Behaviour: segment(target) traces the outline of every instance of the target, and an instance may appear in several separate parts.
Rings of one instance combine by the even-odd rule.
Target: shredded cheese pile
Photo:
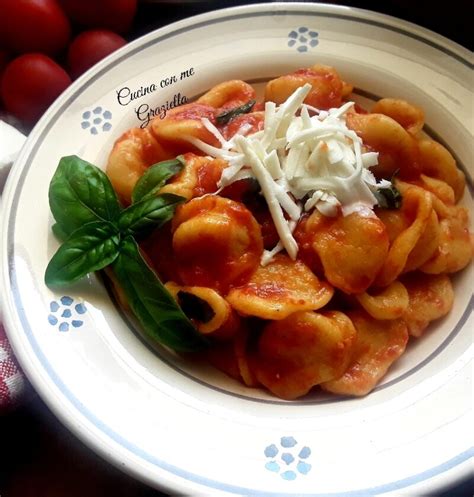
[[[250,125],[243,125],[230,140],[226,140],[215,126],[206,118],[201,119],[204,125],[220,142],[221,148],[212,146],[197,138],[188,136],[187,140],[207,155],[224,159],[230,164],[223,172],[218,185],[220,189],[245,178],[255,178],[259,183],[280,239],[279,243],[271,250],[264,252],[261,263],[266,266],[275,254],[284,249],[293,260],[297,257],[298,246],[293,236],[293,232],[302,214],[316,208],[325,216],[336,216],[340,209],[345,216],[353,212],[370,210],[378,203],[373,192],[380,188],[390,188],[391,182],[384,180],[378,182],[368,168],[378,164],[378,152],[362,152],[362,139],[346,126],[345,113],[353,107],[353,102],[346,103],[339,108],[322,111],[303,103],[311,88],[310,83],[298,88],[280,107],[272,102],[265,103],[264,129],[248,135]]]

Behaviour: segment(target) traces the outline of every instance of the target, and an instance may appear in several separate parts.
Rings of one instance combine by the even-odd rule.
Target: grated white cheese
[[[377,201],[373,193],[376,189],[390,187],[391,183],[384,180],[378,183],[368,168],[378,164],[378,153],[362,151],[363,142],[352,129],[347,128],[345,115],[353,106],[354,102],[348,102],[337,108],[321,111],[303,103],[312,86],[307,84],[299,88],[280,106],[268,101],[265,105],[263,130],[249,135],[249,128],[244,125],[230,140],[226,140],[215,126],[208,119],[203,119],[203,124],[217,139],[222,148],[212,146],[194,137],[185,137],[188,141],[208,155],[226,160],[230,165],[223,171],[219,184],[219,191],[226,186],[243,178],[254,177],[259,183],[280,239],[279,243],[270,251],[265,251],[261,261],[263,265],[268,264],[276,253],[284,249],[293,260],[297,257],[298,247],[293,232],[302,213],[317,209],[325,216],[348,215],[352,212],[371,212]]]

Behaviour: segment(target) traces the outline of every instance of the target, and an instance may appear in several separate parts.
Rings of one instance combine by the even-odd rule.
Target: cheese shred
[[[303,103],[312,87],[309,83],[299,88],[279,106],[272,102],[265,103],[264,130],[248,135],[248,129],[242,128],[228,141],[208,119],[203,119],[203,124],[217,139],[222,148],[211,146],[193,137],[184,138],[207,155],[224,159],[230,164],[223,172],[218,185],[220,190],[226,186],[245,177],[257,179],[280,239],[279,243],[270,251],[264,251],[261,264],[267,265],[279,251],[285,250],[292,259],[296,259],[298,246],[293,236],[293,232],[302,213],[316,209],[326,216],[336,216],[340,211],[345,216],[360,210],[370,210],[378,203],[374,193],[380,187],[386,187],[386,181],[378,182],[368,169],[378,163],[378,154],[374,152],[364,152],[361,138],[346,126],[345,114],[353,108],[354,102],[343,103],[342,107],[321,111]]]

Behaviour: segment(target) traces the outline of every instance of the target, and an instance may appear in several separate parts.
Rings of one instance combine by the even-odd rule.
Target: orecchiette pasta
[[[150,129],[133,128],[122,135],[115,143],[108,160],[107,169],[107,173],[118,195],[124,203],[130,203],[131,195],[133,188],[138,180],[149,166],[157,162],[174,157],[174,153],[166,149],[154,136]]]
[[[197,100],[198,103],[210,106],[220,110],[232,109],[240,106],[254,99],[256,94],[254,88],[246,82],[239,80],[230,80],[216,85]]]
[[[353,343],[356,338],[356,331],[352,322],[344,313],[333,311],[328,311],[324,313],[306,312],[298,312],[284,320],[272,322],[266,326],[259,340],[255,361],[256,378],[272,392],[283,399],[293,399],[305,394],[314,386],[341,376],[348,366],[352,353]]]
[[[427,175],[442,180],[452,187],[454,191],[456,202],[460,199],[463,193],[465,186],[465,178],[463,173],[457,168],[456,161],[448,150],[441,144],[433,140],[423,139],[418,142],[419,160],[422,172]]]
[[[458,208],[458,214],[449,218],[440,220],[440,231],[439,244],[432,258],[419,267],[423,272],[432,274],[447,273],[454,273],[466,267],[473,258],[474,247],[472,237],[467,227],[467,222],[468,218],[466,209]]]
[[[187,153],[183,156],[184,164],[183,170],[160,189],[159,193],[170,193],[181,196],[189,200],[192,198],[201,196],[207,193],[211,193],[217,191],[217,184],[226,165],[224,161],[220,159],[213,159],[206,157],[198,156],[192,153]]]
[[[409,304],[403,315],[403,319],[407,324],[410,335],[420,337],[431,321],[438,319],[446,314],[451,310],[454,299],[454,294],[451,282],[447,275],[422,276],[418,273],[414,273],[404,277],[403,281],[409,297]]]
[[[308,83],[312,86],[311,90],[305,101],[310,105],[323,109],[327,109],[340,106],[342,102],[342,98],[347,95],[352,91],[352,87],[346,83],[342,81],[337,72],[332,67],[321,65],[316,65],[310,68],[299,70],[271,81],[267,84],[265,92],[265,100],[274,102],[279,104],[286,100],[296,89]]]
[[[285,255],[278,255],[271,263],[264,267],[258,267],[245,284],[234,288],[228,294],[227,299],[234,309],[243,315],[252,316],[264,319],[277,320],[283,319],[292,314],[299,311],[316,310],[326,305],[330,300],[333,294],[333,288],[326,282],[321,282],[302,261],[293,261]]]
[[[193,199],[178,209],[173,221],[173,248],[178,265],[178,274],[184,283],[191,286],[206,286],[224,291],[232,284],[237,284],[241,279],[249,276],[257,269],[263,249],[263,244],[259,225],[249,210],[239,203],[217,196],[209,195]]]
[[[454,293],[450,275],[465,268],[473,258],[474,248],[467,209],[459,204],[465,190],[466,179],[448,148],[424,135],[424,111],[416,105],[399,99],[382,98],[368,110],[350,103],[352,88],[333,67],[317,64],[275,78],[267,83],[261,99],[251,84],[237,79],[219,83],[193,102],[172,109],[164,116],[154,118],[146,129],[133,129],[120,136],[109,155],[107,173],[122,202],[129,205],[134,185],[152,164],[181,155],[182,170],[157,187],[157,195],[174,194],[183,198],[172,219],[139,241],[141,252],[198,331],[209,339],[209,348],[201,353],[211,364],[248,387],[263,387],[282,399],[294,399],[318,390],[357,397],[371,392],[406,349],[409,337],[422,337],[431,322],[444,316],[453,308]],[[124,295],[116,288],[120,301]]]
[[[217,337],[228,337],[234,335],[239,328],[239,317],[224,298],[216,291],[210,288],[205,287],[181,286],[171,281],[166,284],[166,288],[188,313],[194,321],[196,328],[204,335],[212,334]]]
[[[334,286],[350,294],[363,292],[372,284],[385,262],[389,245],[388,237],[384,224],[376,217],[358,213],[354,213],[347,216],[327,217],[315,211],[306,222],[304,228],[305,232],[310,233],[312,248],[320,259],[326,279]]]
[[[383,98],[376,103],[371,109],[371,113],[387,115],[396,121],[411,134],[415,135],[422,130],[424,123],[424,114],[422,109],[403,100],[388,98]]]
[[[409,256],[416,246],[420,239],[430,219],[432,208],[431,198],[429,194],[420,188],[414,187],[407,190],[404,197],[402,209],[402,214],[412,221],[408,227],[401,232],[392,242],[386,258],[376,280],[377,286],[386,286],[392,282],[403,272]]]
[[[416,182],[413,182],[426,190],[432,193],[440,200],[444,203],[448,205],[454,205],[456,201],[454,191],[452,187],[445,182],[429,176],[420,173],[420,176]]]
[[[217,145],[217,141],[213,134],[207,129],[201,120],[204,118],[214,121],[214,107],[208,105],[197,103],[190,103],[170,110],[163,120],[153,120],[150,124],[153,133],[160,142],[175,146],[182,146],[183,142],[189,142],[189,138],[198,139],[211,144]]]
[[[395,281],[375,295],[371,295],[367,292],[355,296],[358,302],[367,313],[374,318],[380,320],[390,320],[397,319],[403,316],[409,305],[409,296],[407,291],[403,284],[398,281]]]
[[[342,375],[321,385],[323,389],[334,393],[359,396],[367,394],[374,388],[394,361],[404,352],[408,339],[407,325],[401,318],[388,321],[382,321],[375,319],[360,311],[348,314],[356,330],[356,336],[354,348],[348,367]]]
[[[349,113],[347,119],[348,127],[354,130],[362,139],[365,146],[379,153],[378,165],[373,168],[374,173],[378,176],[386,178],[390,178],[394,173],[398,171],[401,178],[413,178],[418,176],[420,172],[420,168],[418,158],[418,144],[416,140],[404,127],[391,117],[383,114],[367,114]]]

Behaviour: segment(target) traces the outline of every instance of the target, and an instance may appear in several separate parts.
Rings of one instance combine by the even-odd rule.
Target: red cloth
[[[15,358],[14,358],[12,350],[5,333],[3,326],[0,323],[0,413],[9,410],[19,404],[24,397],[28,388],[28,383]]]

